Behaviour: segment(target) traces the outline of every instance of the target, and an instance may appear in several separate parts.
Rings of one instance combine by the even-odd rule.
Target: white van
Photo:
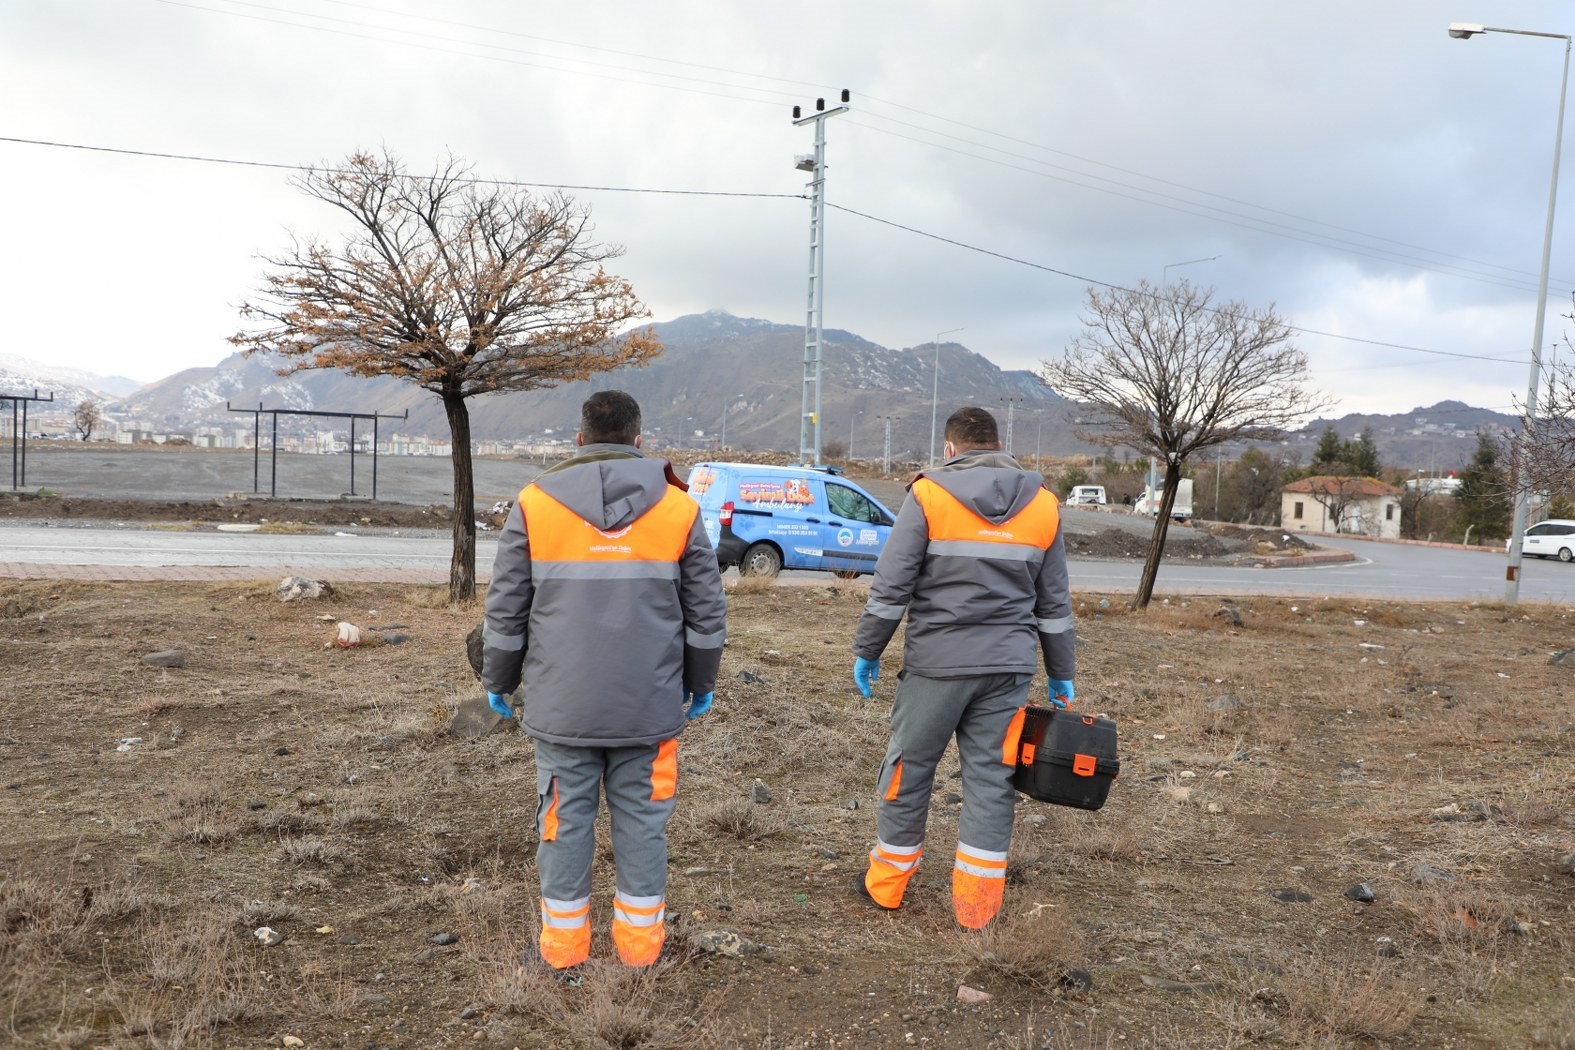
[[[1524,532],[1522,553],[1527,556],[1547,558],[1554,557],[1565,563],[1575,560],[1575,520],[1565,519],[1547,519],[1532,526]],[[1511,541],[1505,541],[1507,550]]]
[[[1067,506],[1093,505],[1108,505],[1108,500],[1104,486],[1092,485],[1078,485],[1071,488],[1066,502]]]

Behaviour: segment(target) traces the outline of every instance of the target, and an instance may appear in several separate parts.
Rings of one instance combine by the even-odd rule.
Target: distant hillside
[[[655,446],[709,449],[719,444],[726,411],[726,443],[732,449],[798,451],[804,356],[803,327],[711,311],[653,325],[667,350],[650,365],[555,389],[487,396],[470,401],[475,439],[513,441],[574,433],[580,404],[592,389],[625,388],[641,402],[650,439]],[[408,421],[382,422],[381,431],[444,437],[448,426],[435,396],[393,379],[362,380],[333,370],[279,377],[276,362],[234,354],[210,368],[188,369],[145,387],[111,408],[118,418],[176,432],[203,425],[250,427],[251,419],[224,410],[262,407],[409,414]],[[935,347],[889,349],[845,330],[826,330],[821,402],[823,445],[846,445],[853,427],[853,452],[863,458],[877,458],[884,444],[885,417],[891,417],[893,458],[922,459],[929,451]],[[1015,419],[1014,450],[1021,455],[1085,455],[1099,450],[1079,439],[1074,408],[1029,371],[1005,371],[957,342],[940,346],[939,419],[961,404],[979,404],[994,410],[1005,427],[1009,398]],[[1515,430],[1514,417],[1447,400],[1403,414],[1354,414],[1314,421],[1278,447],[1306,462],[1325,427],[1332,424],[1345,439],[1371,425],[1386,466],[1449,471],[1469,460],[1478,427]],[[346,429],[325,419],[315,429]]]
[[[659,445],[706,448],[720,440],[725,405],[727,444],[735,449],[798,449],[804,349],[803,327],[710,312],[654,325],[667,350],[651,365],[549,390],[492,395],[471,400],[472,432],[477,440],[522,440],[576,429],[580,404],[592,389],[625,388],[642,403],[648,432]],[[224,407],[313,408],[328,411],[410,413],[409,422],[382,423],[384,430],[440,436],[448,431],[438,399],[399,380],[354,378],[332,370],[281,377],[263,359],[233,355],[213,367],[186,370],[149,385],[117,407],[159,428],[239,424]],[[823,333],[822,442],[846,444],[852,423],[855,455],[878,457],[884,442],[884,416],[892,417],[893,456],[907,459],[928,453],[935,347],[893,350],[839,329]],[[1081,449],[1060,406],[1065,404],[1030,371],[1005,371],[959,344],[945,343],[940,352],[940,417],[965,402],[990,406],[1005,421],[1008,397],[1013,399],[1017,451],[1031,453],[1037,437],[1045,451]]]
[[[11,354],[0,354],[0,393],[30,393],[34,387],[40,388],[40,394],[47,394],[51,388],[66,387],[98,399],[122,397],[134,392],[144,384],[122,376],[102,376],[79,369],[50,364]],[[81,398],[73,396],[72,404]]]
[[[1319,418],[1292,436],[1289,446],[1307,460],[1326,428],[1332,426],[1343,439],[1353,438],[1365,427],[1371,427],[1382,461],[1386,467],[1442,472],[1460,468],[1468,462],[1477,447],[1477,430],[1486,430],[1496,433],[1513,433],[1519,430],[1519,417],[1471,406],[1459,401],[1447,400],[1401,414],[1349,414],[1336,418]]]

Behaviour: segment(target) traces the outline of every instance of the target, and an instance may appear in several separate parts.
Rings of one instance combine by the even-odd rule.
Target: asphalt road
[[[448,533],[312,535],[122,529],[84,525],[66,528],[19,522],[0,529],[0,571],[37,573],[51,565],[136,570],[138,576],[254,569],[263,575],[349,571],[368,579],[380,573],[446,580],[450,555]],[[335,498],[352,491],[350,456],[279,454],[276,474],[269,456],[225,450],[129,448],[30,443],[26,484],[80,496],[168,499],[206,499],[275,488],[282,498]],[[1156,590],[1163,594],[1330,596],[1487,600],[1503,598],[1503,554],[1371,542],[1349,537],[1319,537],[1318,544],[1349,549],[1358,557],[1354,562],[1296,568],[1257,569],[1175,559],[1162,566]],[[451,463],[444,457],[378,457],[378,498],[418,506],[451,501]],[[1135,589],[1142,565],[1137,561],[1073,558],[1070,565],[1074,588],[1117,594]],[[1526,601],[1575,602],[1575,565],[1526,559],[1520,593]],[[475,460],[477,503],[512,498],[540,466],[516,460]],[[1152,522],[1128,515],[1066,508],[1067,529],[1091,533],[1114,525],[1146,536]],[[371,494],[371,456],[355,456],[354,492]],[[900,482],[875,482],[868,486],[894,509],[903,496]],[[493,544],[485,534],[478,538],[477,568],[484,574],[493,562]],[[814,583],[828,579],[823,573],[786,573],[784,583]],[[1181,539],[1188,530],[1174,525],[1171,537]]]
[[[206,567],[255,569],[259,575],[320,574],[353,569],[359,575],[429,573],[434,581],[446,579],[451,548],[447,533],[344,532],[337,534],[267,534],[251,532],[195,532],[83,526],[67,528],[18,523],[0,528],[0,576],[12,565],[28,575],[45,566],[99,566],[138,570],[138,577],[166,570],[177,579]],[[1333,565],[1264,569],[1184,561],[1163,564],[1156,591],[1163,594],[1325,596],[1496,601],[1503,597],[1504,556],[1492,553],[1380,543],[1346,537],[1322,538],[1320,544],[1352,550],[1357,560]],[[1119,594],[1135,589],[1142,565],[1136,561],[1072,558],[1070,568],[1074,589]],[[1575,604],[1575,566],[1528,559],[1522,580],[1521,600]],[[484,576],[493,561],[496,540],[485,534],[478,538],[477,567]],[[784,583],[822,584],[830,577],[819,573],[786,573]]]

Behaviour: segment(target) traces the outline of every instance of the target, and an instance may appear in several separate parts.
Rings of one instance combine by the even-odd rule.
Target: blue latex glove
[[[695,720],[708,712],[712,706],[714,698],[714,692],[707,692],[702,694],[686,693],[686,705],[685,714],[686,720]]]
[[[488,691],[487,696],[489,705],[494,712],[504,718],[513,718],[515,713],[504,695]]]
[[[1049,703],[1058,709],[1063,710],[1067,709],[1075,696],[1073,680],[1064,680],[1050,679],[1047,684],[1047,698]]]
[[[862,696],[869,698],[872,694],[872,683],[878,679],[880,667],[879,659],[872,660],[861,657],[856,657],[853,670],[853,678]]]

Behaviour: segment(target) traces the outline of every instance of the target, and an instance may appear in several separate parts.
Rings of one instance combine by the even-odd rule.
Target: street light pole
[[[1524,421],[1521,439],[1522,451],[1526,445],[1536,416],[1550,262],[1571,46],[1571,36],[1563,34],[1489,27],[1478,24],[1454,22],[1449,25],[1449,36],[1458,39],[1468,39],[1477,34],[1498,33],[1562,40],[1565,45],[1550,184],[1543,242]],[[1516,493],[1506,572],[1505,603],[1511,605],[1518,604],[1520,572],[1530,492],[1523,469],[1517,469]]]
[[[1167,286],[1168,269],[1173,268],[1211,261],[1217,260],[1220,256],[1217,255],[1208,257],[1166,264],[1162,268],[1162,278],[1161,287]]]
[[[936,446],[938,407],[938,388],[939,362],[941,344],[940,340],[943,335],[951,334],[965,330],[963,327],[938,332],[935,337],[935,358],[932,385],[932,420],[928,463],[933,466],[936,462]]]

